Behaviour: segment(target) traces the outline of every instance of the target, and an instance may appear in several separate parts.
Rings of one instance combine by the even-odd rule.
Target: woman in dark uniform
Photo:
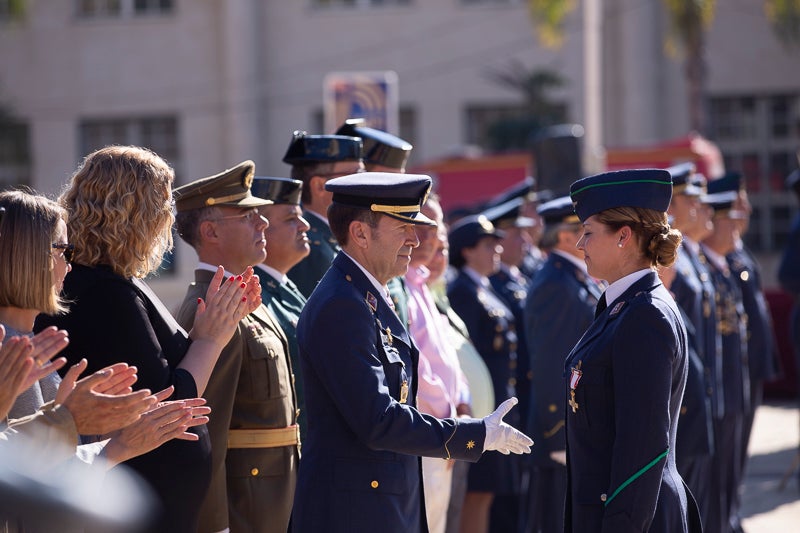
[[[656,268],[673,265],[682,235],[668,225],[666,212],[672,193],[671,175],[665,170],[626,170],[587,177],[572,184],[570,194],[585,231],[577,245],[584,253],[589,275],[610,283],[599,303],[594,321],[566,359],[566,432],[568,476],[565,521],[566,532],[654,532],[675,533],[700,531],[696,507],[677,470],[674,451],[678,416],[687,377],[687,332],[673,298],[660,282]]]
[[[492,287],[488,277],[499,270],[501,247],[498,242],[502,235],[484,215],[464,217],[453,225],[449,233],[450,263],[459,271],[457,277],[448,285],[447,294],[452,308],[464,322],[474,346],[485,362],[491,375],[496,405],[515,395],[517,350],[514,315]],[[489,513],[496,495],[511,496],[519,492],[519,467],[514,458],[486,455],[470,467],[467,492],[462,513],[462,531],[484,532],[489,530]],[[493,525],[499,527],[498,517],[493,517]],[[511,412],[511,416],[518,417],[517,413]],[[513,422],[508,423],[519,424],[515,417]],[[500,530],[512,530],[503,526]]]

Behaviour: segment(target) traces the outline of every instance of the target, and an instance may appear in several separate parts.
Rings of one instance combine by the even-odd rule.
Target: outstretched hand
[[[506,455],[510,453],[520,454],[525,453],[530,453],[530,447],[534,444],[531,438],[503,421],[503,418],[518,402],[517,398],[513,397],[506,400],[492,413],[483,419],[486,426],[486,435],[484,445],[484,451],[495,450]]]

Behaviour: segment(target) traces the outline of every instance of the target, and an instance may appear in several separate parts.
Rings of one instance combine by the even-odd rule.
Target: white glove
[[[534,442],[526,435],[513,427],[502,421],[503,417],[519,402],[515,396],[506,400],[492,413],[484,418],[486,429],[486,434],[484,444],[484,451],[495,450],[506,455],[510,453],[520,454],[531,452],[530,448]]]

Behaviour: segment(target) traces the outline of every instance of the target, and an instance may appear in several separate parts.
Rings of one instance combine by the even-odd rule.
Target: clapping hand
[[[209,286],[205,299],[198,299],[198,303],[193,327],[190,336],[194,341],[211,341],[223,347],[230,340],[240,320],[253,311],[261,304],[261,290],[258,276],[254,275],[253,267],[248,267],[240,276],[232,276],[224,281],[224,270],[220,265]]]
[[[211,409],[205,405],[206,400],[202,398],[194,398],[165,402],[161,401],[172,395],[174,388],[171,386],[155,394],[160,403],[154,408],[146,412],[136,421],[115,433],[106,445],[105,452],[106,458],[115,464],[151,451],[172,439],[196,441],[199,436],[187,431],[189,428],[207,423]]]
[[[61,357],[52,361],[50,360],[68,344],[67,332],[51,327],[45,329],[32,338],[17,336],[5,340],[5,329],[0,326],[0,379],[0,417],[5,417],[19,394],[26,390],[40,379],[59,369],[66,363],[66,359]]]
[[[86,369],[87,363],[84,359],[69,369],[63,379],[56,396],[56,404],[60,403],[72,414],[78,433],[86,435],[103,435],[125,427],[138,420],[141,415],[151,409],[159,401],[147,388],[131,393],[130,386],[136,379],[136,368],[123,363],[112,365],[80,380],[76,378]]]

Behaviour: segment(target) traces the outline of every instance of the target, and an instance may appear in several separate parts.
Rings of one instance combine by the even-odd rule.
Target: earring
[[[623,246],[623,243],[622,242],[618,242],[617,246],[620,248],[624,247]]]

